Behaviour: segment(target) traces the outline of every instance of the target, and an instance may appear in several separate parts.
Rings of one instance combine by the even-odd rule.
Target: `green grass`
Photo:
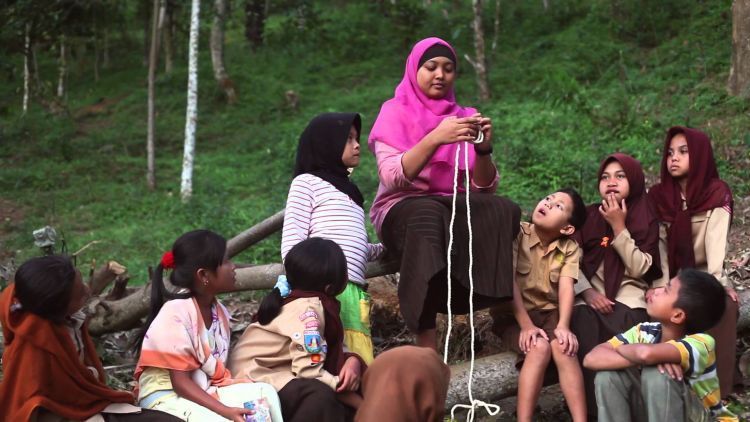
[[[82,260],[117,260],[129,267],[135,283],[145,281],[147,265],[154,265],[177,236],[190,229],[205,227],[230,237],[284,207],[298,137],[308,120],[320,112],[349,110],[363,113],[363,143],[382,102],[390,97],[401,76],[408,45],[423,36],[438,35],[454,43],[461,54],[471,51],[470,7],[453,8],[446,19],[437,3],[423,13],[414,1],[392,6],[387,17],[367,2],[334,9],[314,7],[316,27],[300,33],[287,15],[272,15],[268,21],[268,45],[252,53],[242,39],[242,28],[234,21],[227,36],[227,67],[241,98],[236,106],[225,106],[213,80],[205,31],[202,35],[194,196],[187,206],[178,200],[185,116],[186,60],[178,57],[172,75],[159,74],[157,82],[157,190],[149,191],[145,185],[146,70],[141,63],[141,43],[120,44],[112,68],[101,71],[101,80],[93,83],[91,69],[80,65],[70,77],[68,105],[73,112],[102,98],[119,99],[109,114],[77,120],[49,115],[36,100],[25,117],[20,117],[20,78],[0,88],[0,198],[22,205],[25,217],[21,222],[0,220],[0,247],[19,262],[40,252],[32,245],[31,230],[49,224],[62,233],[71,252],[93,240],[102,240],[81,254]],[[630,20],[614,24],[606,1],[557,1],[549,12],[534,2],[504,5],[498,48],[490,51],[492,7],[488,6],[486,24],[493,101],[477,105],[473,71],[462,59],[457,90],[461,103],[477,106],[495,121],[495,159],[503,174],[499,192],[528,208],[547,192],[568,184],[580,189],[588,201],[596,200],[595,172],[601,157],[618,149],[634,154],[653,175],[657,170],[665,129],[681,123],[704,128],[713,136],[721,172],[738,196],[747,196],[750,189],[748,167],[750,140],[750,103],[726,96],[725,88],[731,49],[730,0],[703,1],[680,13],[680,25],[638,27],[640,14],[654,11],[625,10]],[[354,176],[370,204],[378,183],[373,156],[366,153]],[[237,261],[259,263],[278,260],[278,234],[241,254]],[[53,86],[56,78],[52,53],[40,55],[42,79]],[[292,89],[300,96],[299,109],[287,109],[283,93]],[[19,57],[8,57],[20,69]]]

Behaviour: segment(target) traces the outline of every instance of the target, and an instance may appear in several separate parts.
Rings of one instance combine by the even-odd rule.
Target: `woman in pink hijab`
[[[448,43],[438,38],[428,38],[416,43],[407,59],[404,77],[396,89],[394,97],[384,103],[370,134],[369,146],[376,156],[380,183],[370,214],[374,226],[387,250],[401,259],[399,290],[400,308],[408,327],[417,334],[417,345],[436,348],[436,314],[447,312],[447,251],[456,154],[460,144],[457,210],[454,228],[453,262],[450,280],[452,288],[452,312],[469,313],[468,230],[464,183],[464,154],[468,154],[471,213],[474,242],[474,309],[481,309],[512,298],[512,243],[519,230],[520,208],[510,200],[494,195],[498,180],[498,172],[492,160],[492,121],[473,108],[460,106],[456,101],[453,87],[457,68],[456,53]],[[479,136],[480,132],[484,139],[480,144],[469,143]]]

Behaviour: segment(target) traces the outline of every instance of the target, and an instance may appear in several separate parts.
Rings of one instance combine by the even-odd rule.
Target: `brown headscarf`
[[[450,378],[450,370],[442,361],[439,355],[432,349],[413,346],[402,346],[387,351],[379,355],[373,362],[363,378],[362,384],[363,402],[359,408],[355,418],[355,422],[410,422],[414,421],[439,422],[443,420],[444,409]]]
[[[659,252],[659,229],[655,211],[650,203],[645,190],[645,177],[640,163],[630,155],[615,152],[604,159],[599,168],[597,180],[599,180],[607,164],[615,160],[621,165],[626,174],[630,191],[626,199],[627,211],[625,225],[638,248],[652,257],[652,265],[642,279],[649,284],[661,276]],[[602,262],[604,263],[604,279],[605,293],[608,299],[614,300],[619,290],[625,270],[625,266],[618,254],[611,245],[614,235],[611,227],[599,212],[600,202],[587,206],[587,217],[586,222],[578,237],[583,249],[582,269],[587,278],[591,279]]]
[[[0,314],[5,344],[3,355],[3,379],[0,385],[0,421],[28,421],[36,409],[43,408],[66,419],[84,420],[94,415],[111,403],[124,403],[133,404],[134,398],[130,392],[118,391],[109,388],[104,381],[104,371],[87,330],[87,323],[81,328],[85,362],[81,362],[72,339],[65,326],[53,323],[30,312],[15,309],[14,284],[10,284],[0,295]],[[96,367],[99,375],[95,377],[86,366]]]
[[[661,166],[661,182],[650,189],[649,196],[655,206],[660,220],[671,223],[667,232],[668,238],[668,254],[670,277],[674,277],[680,269],[695,266],[692,236],[691,216],[711,209],[723,207],[732,215],[733,209],[732,193],[728,185],[720,179],[714,159],[710,138],[704,133],[696,129],[676,126],[667,131]],[[687,141],[689,156],[689,166],[686,197],[687,208],[683,210],[679,181],[671,176],[668,170],[668,152],[672,138],[679,133],[683,134]]]

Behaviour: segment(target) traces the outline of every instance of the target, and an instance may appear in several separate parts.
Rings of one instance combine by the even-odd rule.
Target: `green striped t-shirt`
[[[687,336],[680,339],[666,342],[677,348],[681,356],[681,361],[684,377],[704,406],[718,421],[727,422],[739,421],[737,417],[726,408],[721,401],[719,382],[716,370],[715,341],[710,335],[701,333]],[[624,344],[653,344],[661,342],[662,330],[661,324],[657,322],[639,323],[627,331],[612,338],[608,341],[614,348]]]

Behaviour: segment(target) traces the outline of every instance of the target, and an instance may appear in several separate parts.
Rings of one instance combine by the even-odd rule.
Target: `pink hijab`
[[[453,50],[452,46],[442,39],[431,37],[422,40],[415,44],[407,59],[403,79],[396,88],[394,97],[384,103],[370,133],[368,144],[371,151],[375,151],[374,142],[382,142],[401,151],[407,151],[415,145],[427,134],[439,125],[441,121],[450,116],[466,117],[476,113],[476,109],[457,105],[453,89],[443,99],[431,99],[422,92],[418,85],[416,77],[420,59],[427,49],[436,44],[442,44]],[[452,186],[453,166],[457,144],[450,144],[439,147],[427,165],[444,164],[433,167],[430,176],[431,191],[441,191],[447,187]],[[473,168],[475,157],[474,149],[469,147],[469,167]],[[460,162],[460,168],[464,170],[463,153]]]

